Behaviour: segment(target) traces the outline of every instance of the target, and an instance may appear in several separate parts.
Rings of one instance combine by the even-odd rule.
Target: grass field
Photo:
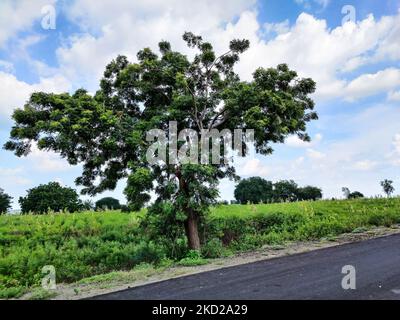
[[[172,254],[163,242],[151,241],[140,227],[140,221],[146,213],[142,211],[138,213],[104,212],[86,212],[82,213],[14,216],[0,216],[0,298],[18,297],[29,287],[40,285],[42,275],[42,267],[46,265],[54,265],[58,282],[74,282],[92,276],[120,270],[130,270],[144,264],[150,264],[155,267],[176,264],[189,265],[206,263],[205,259],[228,255],[235,252],[254,249],[266,244],[282,244],[288,241],[300,241],[332,237],[342,233],[368,229],[373,226],[389,226],[400,222],[400,198],[382,199],[327,201],[248,205],[225,205],[214,207],[201,229],[203,245],[201,256],[193,255],[193,252],[184,252],[179,256]],[[181,238],[183,248],[185,239]]]

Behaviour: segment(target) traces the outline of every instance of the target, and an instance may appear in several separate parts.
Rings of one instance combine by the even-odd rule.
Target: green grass
[[[42,267],[46,265],[53,265],[56,270],[57,282],[74,282],[84,279],[100,280],[103,274],[112,277],[114,272],[127,272],[148,264],[158,268],[166,262],[171,263],[172,254],[164,244],[149,241],[147,235],[140,230],[139,225],[145,211],[138,213],[123,213],[115,211],[112,212],[84,212],[86,213],[13,216],[0,216],[0,298],[19,297],[27,288],[41,285]],[[289,241],[304,241],[324,238],[328,239],[347,232],[362,232],[374,226],[390,226],[400,222],[400,198],[390,199],[364,199],[341,201],[327,201],[248,205],[224,205],[213,208],[200,232],[205,233],[202,255],[197,257],[187,256],[174,262],[181,265],[195,265],[206,263],[206,259],[229,255],[238,251],[255,249],[267,244],[278,247]],[[39,291],[38,298],[47,294]],[[145,272],[152,272],[147,267]]]

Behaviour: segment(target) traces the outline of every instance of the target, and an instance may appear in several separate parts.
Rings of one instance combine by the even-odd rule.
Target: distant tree
[[[384,193],[388,196],[386,197],[390,197],[390,196],[394,191],[395,190],[393,186],[393,181],[391,180],[386,179],[382,181],[381,180],[380,185],[382,186]]]
[[[273,186],[272,182],[266,180],[260,177],[249,177],[251,178],[241,180],[235,188],[234,195],[237,201],[242,204],[245,204],[249,202],[255,204],[263,202],[267,202],[273,198]]]
[[[281,180],[283,181],[276,182],[273,186],[273,190],[274,200],[277,201],[296,201],[298,198],[298,185],[292,180]]]
[[[298,200],[314,200],[314,201],[322,198],[322,191],[320,188],[312,186],[305,186],[307,187],[298,188],[297,195],[298,193]]]
[[[63,187],[57,182],[50,182],[50,183],[33,188],[28,190],[28,194],[24,197],[18,198],[22,213],[26,213],[31,212],[35,214],[42,214],[52,210],[58,212],[63,210],[67,210],[70,212],[78,211],[82,209],[82,203],[77,193],[74,189],[67,187]]]
[[[5,193],[3,189],[0,188],[0,214],[6,213],[7,212],[10,207],[11,209],[11,203],[12,197]]]
[[[116,210],[121,208],[121,206],[119,202],[120,201],[116,199],[111,197],[106,197],[97,201],[95,205],[96,209],[97,210],[101,209],[105,209]]]
[[[348,199],[350,194],[351,193],[349,188],[345,187],[342,187],[342,191],[345,198]]]
[[[361,192],[355,191],[353,192],[352,192],[349,194],[348,199],[364,198],[364,196]]]

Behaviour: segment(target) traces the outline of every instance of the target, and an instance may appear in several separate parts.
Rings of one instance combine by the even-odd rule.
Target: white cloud
[[[388,94],[388,100],[391,101],[400,101],[400,90],[398,91],[390,91]]]
[[[329,5],[330,1],[331,0],[295,0],[296,3],[303,6],[304,8],[309,9],[311,8],[313,3],[319,5],[323,9],[327,7]]]
[[[396,133],[398,134],[395,134],[392,143],[392,151],[387,154],[387,156],[386,156],[393,166],[400,166],[400,133]]]
[[[265,23],[264,25],[264,29],[267,34],[273,34],[278,35],[283,34],[288,32],[290,28],[289,21],[288,19],[278,23]]]
[[[103,72],[105,65],[119,54],[126,54],[131,60],[135,60],[136,52],[147,45],[157,51],[157,43],[162,39],[170,41],[174,48],[190,55],[193,51],[187,48],[181,38],[184,31],[193,31],[213,43],[217,52],[223,52],[232,38],[248,38],[251,43],[250,49],[243,54],[236,69],[245,81],[250,79],[254,70],[258,67],[270,67],[282,63],[287,63],[303,77],[311,77],[318,83],[315,98],[319,99],[340,97],[349,100],[371,93],[359,88],[359,84],[343,77],[346,72],[355,70],[365,64],[378,62],[389,57],[396,58],[393,41],[398,33],[400,13],[377,20],[371,15],[356,23],[350,22],[332,29],[328,27],[326,21],[305,13],[299,15],[294,25],[290,26],[287,20],[274,24],[268,23],[260,24],[257,19],[257,13],[253,1],[249,3],[243,0],[226,3],[208,0],[189,5],[181,5],[184,0],[176,0],[169,2],[158,0],[149,2],[141,1],[116,0],[112,2],[104,1],[94,6],[90,0],[75,1],[68,9],[68,16],[79,23],[86,32],[71,36],[62,48],[57,49],[57,55],[60,65],[60,72],[71,81],[94,91]],[[260,37],[266,31],[275,31],[278,35],[266,41]],[[377,76],[389,74],[390,68],[376,73]],[[328,1],[317,1],[322,6],[327,5]],[[380,91],[388,88],[378,85]],[[358,80],[363,80],[362,74]],[[379,91],[374,89],[373,94]]]
[[[78,23],[87,33],[71,36],[65,46],[57,50],[57,55],[61,65],[61,71],[70,78],[77,79],[90,90],[93,90],[104,70],[105,65],[119,54],[125,54],[132,60],[136,60],[136,53],[144,47],[150,47],[157,51],[157,43],[162,39],[170,41],[174,49],[188,53],[192,51],[187,49],[181,37],[185,31],[191,31],[202,35],[206,38],[213,37],[219,41],[219,37],[222,26],[241,14],[245,9],[254,7],[255,1],[238,0],[229,2],[208,0],[192,2],[188,6],[187,1],[181,0],[164,1],[160,0],[148,1],[141,0],[135,1],[126,0],[100,1],[94,6],[91,0],[74,1],[67,9],[67,13],[70,18]],[[223,43],[226,49],[227,43]]]
[[[29,84],[23,81],[18,80],[14,75],[0,71],[0,115],[8,117],[15,108],[23,107],[24,103],[29,99],[30,94],[36,91],[54,92],[56,93],[69,91],[70,84],[63,76],[57,76],[49,78],[41,78],[39,82],[35,84]]]
[[[300,148],[308,148],[317,144],[322,140],[322,134],[318,133],[319,134],[316,134],[312,140],[313,141],[307,142],[300,139],[299,139],[297,135],[293,135],[288,137],[285,142],[285,144],[291,147]]]
[[[3,60],[0,60],[0,71],[3,71],[7,73],[13,73],[15,71],[14,66],[11,62]]]
[[[344,92],[344,96],[346,100],[352,101],[362,97],[365,97],[373,95],[384,92],[387,92],[395,88],[400,87],[400,69],[392,68],[388,68],[378,72],[374,74],[364,74],[350,82],[345,88]]]
[[[4,47],[8,40],[14,36],[20,31],[30,30],[35,20],[37,20],[43,17],[41,10],[44,5],[53,5],[56,0],[34,0],[36,1],[28,0],[0,0],[0,48]]]
[[[63,159],[57,154],[51,151],[47,151],[39,150],[35,143],[31,148],[31,152],[27,157],[32,160],[33,166],[38,170],[44,172],[58,172],[68,170],[72,168],[65,159]]]
[[[269,175],[270,171],[267,166],[264,165],[260,160],[256,158],[251,158],[253,159],[246,159],[242,165],[237,169],[237,173],[241,176],[260,176],[264,177],[268,175]]]
[[[246,79],[250,79],[254,69],[259,66],[267,67],[274,66],[280,63],[288,63],[291,68],[297,71],[300,76],[313,78],[317,83],[317,90],[315,95],[316,99],[337,98],[347,98],[347,89],[352,98],[355,90],[346,88],[352,81],[343,77],[346,72],[356,70],[360,65],[380,61],[378,58],[372,59],[372,55],[390,34],[390,30],[398,24],[400,14],[386,17],[377,20],[371,15],[357,23],[350,22],[332,29],[328,27],[326,21],[318,19],[309,14],[301,13],[297,19],[295,24],[290,27],[289,31],[268,41],[257,38],[258,27],[255,15],[242,16],[236,24],[232,26],[233,32],[226,29],[225,34],[233,35],[240,28],[245,28],[240,25],[241,19],[246,19],[247,31],[246,37],[251,39],[251,47],[243,56],[237,70]],[[353,64],[350,69],[349,65],[350,60]],[[356,95],[360,98],[360,90]]]
[[[367,171],[371,170],[375,168],[377,164],[375,161],[365,160],[361,160],[363,161],[359,161],[354,164],[354,167],[356,170]]]
[[[326,158],[326,154],[323,153],[310,148],[308,149],[307,150],[307,155],[310,159],[315,160],[321,160],[325,158]]]
[[[4,168],[0,167],[0,181],[4,184],[3,187],[11,185],[18,185],[23,186],[30,185],[32,181],[24,177],[23,176],[24,169],[22,167],[12,168]]]

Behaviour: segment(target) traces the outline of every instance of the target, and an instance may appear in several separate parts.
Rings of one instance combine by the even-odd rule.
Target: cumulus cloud
[[[32,160],[34,168],[40,171],[45,172],[57,172],[64,171],[68,170],[72,168],[65,159],[60,158],[60,156],[54,152],[50,151],[39,150],[35,143],[31,148],[31,152],[28,156],[30,160]]]
[[[307,142],[300,139],[296,135],[290,136],[286,139],[285,144],[291,147],[300,148],[308,148],[317,144],[322,140],[323,135],[319,133],[317,134],[316,134],[312,140],[313,141]]]
[[[61,75],[48,78],[41,78],[39,82],[35,84],[30,84],[19,80],[12,74],[0,71],[0,116],[5,116],[8,118],[14,109],[22,107],[29,98],[30,94],[36,91],[54,92],[56,93],[69,91],[70,86],[69,81]]]
[[[57,55],[61,65],[62,72],[66,74],[71,78],[77,79],[92,90],[97,85],[97,81],[104,70],[105,65],[119,54],[127,55],[131,60],[136,60],[136,53],[144,47],[149,47],[157,51],[157,43],[162,39],[170,41],[174,49],[189,53],[181,37],[185,31],[191,31],[202,35],[206,38],[211,35],[215,35],[216,42],[220,42],[219,35],[223,29],[221,26],[228,23],[248,8],[253,8],[255,1],[238,0],[226,2],[209,0],[192,2],[189,6],[185,0],[161,1],[162,0],[147,1],[142,0],[136,1],[125,0],[107,1],[102,1],[93,6],[93,2],[88,0],[76,1],[66,9],[70,19],[75,22],[87,32],[71,36],[65,46],[57,50]]]
[[[375,168],[377,164],[375,161],[365,160],[361,160],[363,161],[357,161],[354,165],[354,167],[356,170],[367,171],[371,170]]]
[[[353,80],[346,86],[343,92],[344,96],[346,100],[353,101],[359,98],[387,92],[395,88],[400,87],[400,69],[394,68],[388,68],[373,74],[364,74]],[[396,98],[396,94],[395,93],[388,97],[391,99]]]
[[[263,164],[260,160],[256,158],[251,158],[253,159],[248,159],[244,161],[243,165],[239,166],[238,170],[237,168],[237,173],[241,176],[258,176],[265,177],[270,174],[270,171],[268,167]]]
[[[183,0],[165,1],[130,1],[126,0],[104,1],[95,6],[88,0],[76,1],[68,9],[68,17],[80,25],[84,33],[71,35],[65,45],[57,50],[61,73],[74,82],[78,81],[82,85],[93,91],[96,87],[106,64],[119,54],[126,54],[131,60],[135,60],[136,52],[146,46],[157,50],[157,43],[162,39],[170,41],[174,48],[190,55],[192,51],[187,49],[181,38],[182,33],[189,30],[199,34],[214,44],[217,52],[223,52],[232,38],[248,38],[251,43],[250,49],[242,55],[237,70],[244,80],[251,79],[253,71],[258,67],[270,67],[282,63],[287,63],[303,77],[312,77],[317,83],[317,91],[315,95],[316,99],[341,98],[348,100],[361,98],[363,94],[376,94],[388,88],[380,86],[372,92],[362,88],[361,81],[366,79],[367,75],[361,75],[353,81],[344,76],[350,71],[354,71],[366,64],[375,63],[388,58],[397,59],[399,50],[397,50],[400,20],[400,14],[383,17],[378,20],[371,15],[356,23],[350,21],[334,28],[329,28],[326,21],[305,13],[300,14],[292,26],[286,20],[279,23],[260,23],[257,18],[257,12],[254,5],[255,1],[238,0],[227,3],[209,0],[198,2],[189,6],[183,5]],[[395,72],[389,69],[375,72],[378,79]],[[263,38],[266,32],[275,32],[276,36]],[[319,5],[327,5],[328,1],[321,1]]]
[[[322,152],[317,151],[313,149],[309,148],[308,150],[307,148],[307,155],[310,159],[315,160],[321,160],[325,158],[326,158],[326,154],[325,154]]]
[[[45,5],[53,5],[57,0],[34,0],[36,1],[28,0],[2,0],[0,3],[0,48],[4,47],[9,39],[14,36],[20,31],[29,30],[35,21],[43,17],[41,10]]]
[[[390,91],[388,94],[388,100],[391,101],[400,101],[400,90],[396,91]]]
[[[13,168],[6,168],[0,167],[0,179],[4,185],[18,185],[23,186],[30,185],[32,181],[28,179],[23,176],[24,170],[25,169],[21,167]]]

